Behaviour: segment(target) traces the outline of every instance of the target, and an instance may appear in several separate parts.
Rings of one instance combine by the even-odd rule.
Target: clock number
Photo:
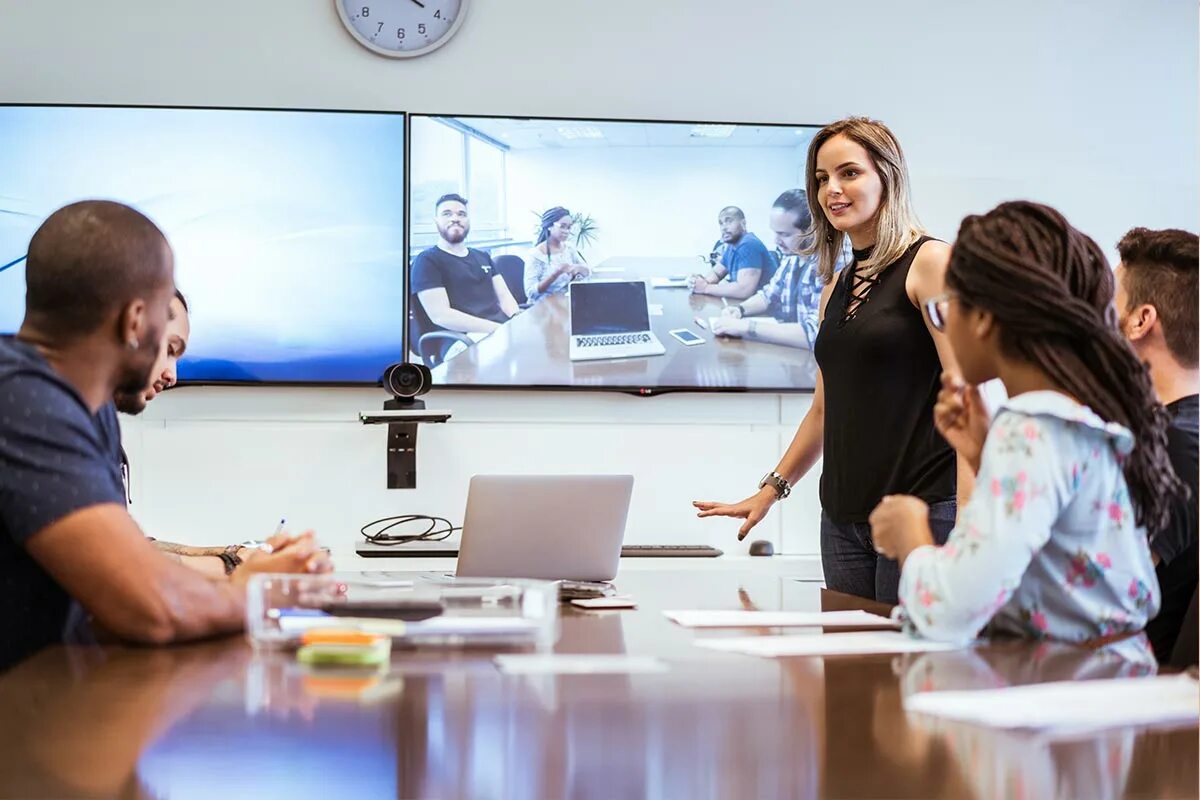
[[[365,6],[361,8],[361,16],[364,18],[369,18],[369,14],[370,10],[369,7]]]
[[[426,34],[426,24],[422,23],[418,25],[418,32],[421,36]]]
[[[377,34],[382,31],[382,29],[384,26],[384,22],[379,22],[378,25],[377,30]]]
[[[401,27],[397,29],[397,36],[399,40],[403,40],[406,35],[405,29]]]
[[[439,10],[435,12],[434,18],[437,19],[442,19],[440,10]]]

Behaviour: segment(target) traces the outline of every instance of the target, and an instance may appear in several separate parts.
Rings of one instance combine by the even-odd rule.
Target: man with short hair
[[[1121,331],[1147,366],[1157,395],[1173,419],[1168,431],[1168,454],[1179,479],[1191,489],[1188,498],[1178,500],[1166,529],[1152,532],[1150,541],[1162,598],[1161,610],[1146,629],[1159,662],[1167,663],[1178,637],[1183,619],[1196,592],[1198,567],[1197,529],[1198,442],[1200,435],[1200,322],[1196,301],[1200,292],[1200,248],[1197,235],[1181,230],[1152,230],[1136,228],[1128,232],[1117,245],[1121,263],[1117,265],[1115,301]]]
[[[785,255],[770,282],[742,303],[728,306],[712,329],[714,334],[767,342],[811,350],[819,327],[820,296],[824,285],[817,270],[817,257],[815,253],[804,255],[807,244],[805,236],[812,223],[805,190],[794,189],[783,192],[774,202],[770,218],[777,248]],[[834,271],[839,271],[850,259],[848,236],[847,245]]]
[[[190,337],[189,309],[184,296],[177,288],[168,308],[168,320],[161,349],[157,360],[150,373],[150,384],[137,393],[119,392],[114,395],[114,404],[119,412],[131,415],[137,415],[144,411],[150,401],[177,382],[177,365],[186,350]]]
[[[465,241],[471,229],[466,199],[457,194],[448,194],[439,198],[435,206],[435,221],[439,234],[438,243],[419,254],[413,262],[411,276],[412,284],[411,291],[432,323],[443,329],[465,333],[491,333],[519,311],[519,306],[501,275],[497,272],[488,253],[466,246]]]
[[[728,206],[721,210],[718,217],[723,248],[719,256],[719,260],[708,273],[692,276],[692,293],[739,300],[747,299],[770,280],[776,269],[774,258],[759,238],[747,230],[744,212],[736,206]]]
[[[154,398],[176,384],[178,361],[186,351],[190,338],[189,310],[185,296],[177,289],[169,307],[168,321],[159,358],[151,372],[151,383],[140,392],[114,394],[114,404],[119,412],[131,415],[140,415]],[[184,545],[153,538],[159,550],[188,567],[214,578],[224,578],[245,562],[247,571],[265,571],[273,562],[259,546],[240,545],[214,546],[208,547]],[[129,492],[130,464],[122,447],[121,465],[126,486],[126,499],[132,502]]]
[[[136,392],[147,386],[161,348],[174,287],[172,252],[164,236],[149,219],[127,206],[107,201],[84,201],[57,210],[37,230],[30,241],[26,266],[26,315],[16,336],[0,337],[0,669],[65,636],[86,611],[102,628],[128,640],[158,644],[241,630],[245,620],[244,580],[213,581],[166,558],[149,542],[126,511],[119,464],[119,438],[112,399],[115,394]],[[310,536],[278,541],[280,568],[291,572],[323,566]]]

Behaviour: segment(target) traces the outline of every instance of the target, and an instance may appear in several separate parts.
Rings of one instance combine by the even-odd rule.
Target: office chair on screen
[[[528,308],[530,304],[524,288],[524,278],[525,262],[520,256],[512,255],[499,255],[492,260],[496,270],[502,277],[517,303],[522,308]]]
[[[473,341],[462,333],[446,330],[436,326],[428,316],[418,297],[414,294],[410,297],[409,308],[409,332],[410,348],[423,364],[431,369],[442,363],[450,347],[456,342],[460,342],[469,347],[473,345]]]

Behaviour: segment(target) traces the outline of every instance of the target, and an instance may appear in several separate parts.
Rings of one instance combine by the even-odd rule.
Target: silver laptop
[[[529,578],[557,580],[609,581],[616,576],[633,484],[632,475],[575,475],[481,476],[471,478],[457,564],[456,575],[467,577]]]
[[[665,348],[651,329],[646,281],[622,281],[591,281],[574,283],[570,288],[571,328],[569,358],[574,361],[654,356],[665,353]]]

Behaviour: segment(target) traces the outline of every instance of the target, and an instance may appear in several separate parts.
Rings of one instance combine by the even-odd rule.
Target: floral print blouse
[[[1128,429],[1102,420],[1093,412],[1058,391],[1028,392],[1008,400],[996,414],[984,445],[974,492],[944,546],[924,546],[913,551],[904,562],[899,590],[901,616],[922,635],[935,640],[966,642],[987,625],[987,632],[1076,642],[1140,630],[1159,610],[1159,591],[1145,531],[1136,524],[1121,464],[1134,445]]]

